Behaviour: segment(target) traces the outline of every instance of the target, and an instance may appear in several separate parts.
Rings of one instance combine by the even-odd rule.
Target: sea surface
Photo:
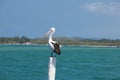
[[[120,48],[111,48],[89,47],[66,47],[62,46],[61,49],[62,54],[59,56],[57,56],[56,71],[56,80],[120,80]],[[50,53],[49,47],[48,46],[32,45],[0,45],[0,80],[48,80],[48,65]]]

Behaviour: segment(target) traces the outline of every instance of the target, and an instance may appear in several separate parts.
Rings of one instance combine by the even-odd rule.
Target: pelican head
[[[47,32],[46,36],[47,36],[54,33],[55,32],[55,28],[54,27],[50,28],[51,29]]]
[[[55,28],[53,27],[51,28],[50,29],[51,32],[55,32]]]

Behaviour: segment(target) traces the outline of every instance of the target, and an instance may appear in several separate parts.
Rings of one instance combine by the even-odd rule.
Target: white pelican
[[[60,47],[58,43],[59,42],[53,41],[52,36],[55,31],[55,28],[53,27],[51,28],[50,29],[47,34],[48,36],[49,34],[49,38],[48,43],[52,51],[51,54],[51,56],[53,56],[53,52],[59,55],[61,54],[60,49]],[[56,55],[55,54],[55,56],[56,56]]]

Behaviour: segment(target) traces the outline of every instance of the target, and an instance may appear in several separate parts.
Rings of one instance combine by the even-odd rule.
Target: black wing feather
[[[51,43],[54,45],[54,52],[58,54],[59,56],[61,54],[60,47],[58,43],[53,43],[55,44]]]

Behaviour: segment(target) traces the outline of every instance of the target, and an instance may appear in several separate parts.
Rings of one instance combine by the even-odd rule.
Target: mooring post
[[[56,57],[49,57],[49,63],[48,67],[49,65],[48,70],[48,80],[55,80],[56,67]]]

